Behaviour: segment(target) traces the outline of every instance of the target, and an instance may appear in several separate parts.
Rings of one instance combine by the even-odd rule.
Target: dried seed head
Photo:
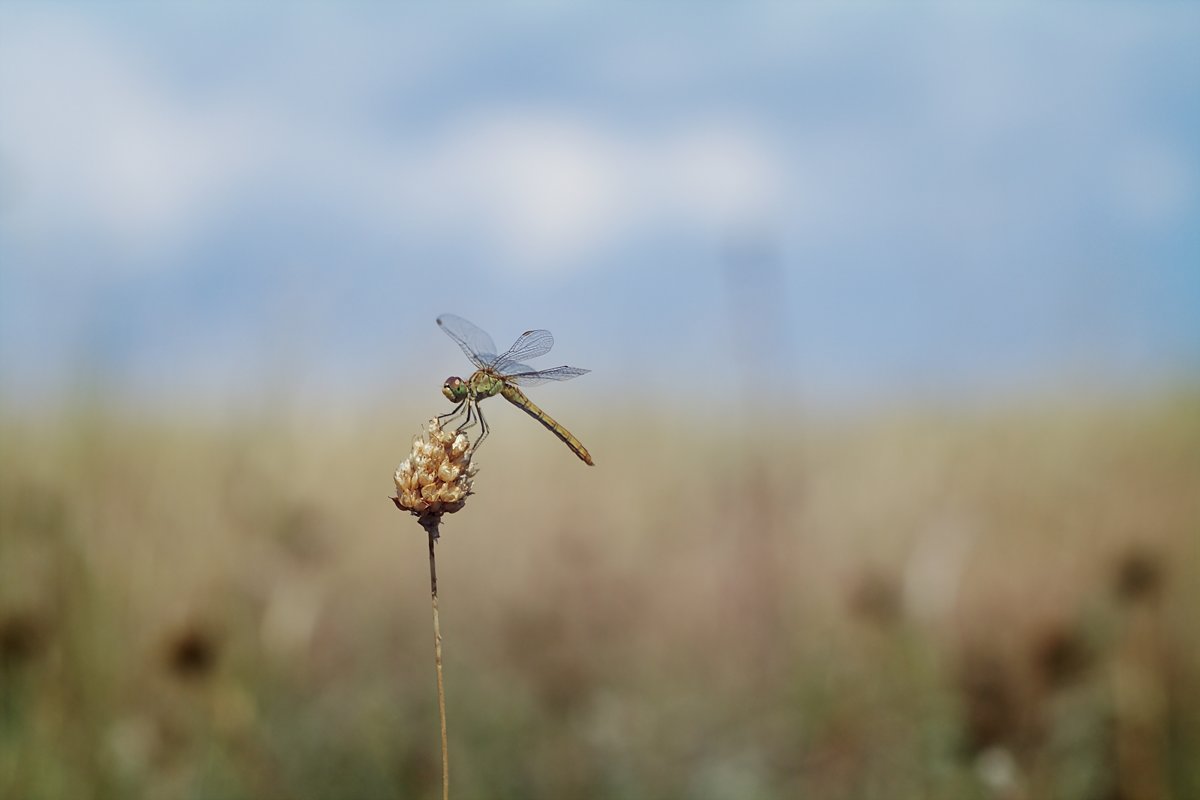
[[[396,496],[392,498],[398,508],[409,511],[418,516],[428,517],[459,511],[471,493],[476,467],[469,457],[470,441],[465,434],[443,430],[435,417],[426,424],[425,437],[414,438],[412,452],[395,471]]]

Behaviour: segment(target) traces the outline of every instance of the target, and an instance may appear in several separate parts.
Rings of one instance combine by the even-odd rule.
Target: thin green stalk
[[[448,745],[442,659],[442,640],[439,621],[435,545],[439,536],[438,531],[439,515],[421,519],[428,535],[428,540],[435,653],[436,676],[441,739],[442,783],[442,792],[443,800],[449,800]]]

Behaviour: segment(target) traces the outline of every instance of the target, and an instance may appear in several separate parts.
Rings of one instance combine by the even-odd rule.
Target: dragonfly
[[[443,314],[437,318],[437,323],[446,334],[455,341],[477,369],[467,380],[452,375],[445,382],[441,391],[447,399],[457,404],[453,410],[440,416],[438,420],[453,419],[465,411],[466,418],[457,430],[472,426],[477,419],[481,432],[471,451],[477,449],[490,430],[480,408],[481,401],[498,394],[531,416],[563,442],[586,464],[595,465],[589,452],[575,436],[531,401],[519,387],[536,385],[551,381],[564,381],[586,374],[591,370],[568,366],[537,370],[523,362],[547,354],[553,346],[554,336],[547,330],[531,330],[523,332],[508,350],[499,355],[491,336],[467,320],[451,314]]]

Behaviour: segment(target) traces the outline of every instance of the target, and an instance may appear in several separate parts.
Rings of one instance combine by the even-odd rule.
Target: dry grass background
[[[1183,394],[1116,407],[1032,407],[1004,412],[884,414],[841,424],[788,425],[784,416],[719,421],[554,408],[592,450],[599,466],[590,470],[514,409],[494,409],[472,501],[444,524],[438,562],[447,678],[453,795],[504,798],[1192,798],[1200,787],[1200,398]],[[124,414],[94,404],[54,418],[4,415],[0,481],[0,798],[364,798],[436,796],[440,784],[424,531],[390,503],[391,474],[429,410],[335,419],[275,414],[209,421]]]

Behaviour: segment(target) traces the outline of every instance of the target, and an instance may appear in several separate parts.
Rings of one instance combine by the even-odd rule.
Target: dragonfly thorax
[[[478,370],[466,381],[456,376],[449,377],[443,385],[442,394],[452,402],[458,403],[472,396],[477,400],[498,394],[504,389],[504,383],[499,377],[484,370]]]

